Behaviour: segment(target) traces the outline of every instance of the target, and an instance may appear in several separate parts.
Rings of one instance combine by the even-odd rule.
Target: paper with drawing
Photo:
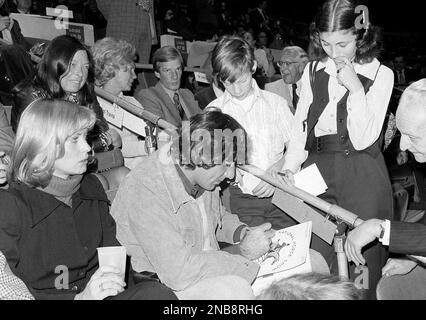
[[[312,225],[310,221],[287,228],[276,231],[276,233],[272,240],[272,244],[269,252],[256,261],[261,265],[258,275],[258,277],[273,273],[279,272],[291,269],[302,264],[306,261],[306,257],[308,253],[311,237],[311,229]]]
[[[310,221],[277,231],[273,238],[270,251],[261,258],[256,260],[260,265],[260,269],[256,280],[252,285],[253,290],[256,295],[274,281],[296,274],[301,273],[311,272],[311,264],[309,254],[309,249],[311,238],[311,233],[312,225]]]

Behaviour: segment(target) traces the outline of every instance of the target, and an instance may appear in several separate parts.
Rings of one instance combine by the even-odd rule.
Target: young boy
[[[218,42],[212,54],[213,75],[218,83],[223,84],[226,92],[208,105],[217,107],[237,120],[247,131],[249,141],[248,152],[248,162],[264,170],[271,171],[281,170],[283,163],[282,159],[286,145],[290,141],[293,116],[285,99],[275,94],[260,89],[254,80],[252,76],[257,66],[254,56],[253,50],[246,41],[238,37],[227,37]],[[237,214],[241,221],[251,226],[257,226],[266,222],[271,222],[273,229],[277,230],[293,225],[295,221],[270,202],[274,191],[274,187],[248,173],[240,171],[242,178],[238,181],[238,186],[230,186],[230,205],[232,213]]]

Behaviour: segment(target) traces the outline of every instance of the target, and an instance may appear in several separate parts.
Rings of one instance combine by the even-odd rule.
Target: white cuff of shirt
[[[384,245],[387,246],[389,246],[390,240],[390,231],[391,225],[390,220],[384,220],[384,221],[381,225],[384,230],[384,234],[382,238],[378,240]]]
[[[359,111],[360,109],[361,108],[357,107],[359,103],[363,98],[365,101],[365,93],[363,89],[361,89],[353,93],[349,94],[347,106],[348,106],[347,109],[348,113],[354,111]]]

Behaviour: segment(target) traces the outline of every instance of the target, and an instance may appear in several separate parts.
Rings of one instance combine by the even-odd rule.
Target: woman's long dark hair
[[[313,60],[321,60],[327,57],[321,45],[320,37],[320,33],[325,32],[331,32],[347,30],[352,32],[356,35],[357,47],[355,58],[355,62],[363,64],[370,62],[380,54],[382,48],[381,29],[370,24],[359,28],[355,27],[355,21],[361,13],[356,13],[355,10],[358,5],[357,0],[327,0],[321,7],[318,12],[314,21],[310,27],[310,55]]]
[[[79,104],[90,106],[95,102],[96,98],[94,91],[94,64],[91,52],[88,48],[75,38],[67,35],[64,35],[54,38],[47,48],[40,62],[37,67],[37,72],[34,81],[35,86],[39,87],[45,90],[50,98],[57,99],[64,99],[67,93],[62,88],[59,81],[65,76],[69,69],[74,56],[76,52],[81,50],[86,51],[89,61],[89,67],[87,80],[77,94]]]

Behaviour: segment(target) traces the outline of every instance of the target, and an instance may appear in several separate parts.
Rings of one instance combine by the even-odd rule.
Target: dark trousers
[[[178,300],[176,296],[171,289],[167,287],[163,284],[157,281],[153,280],[144,281],[131,285],[129,283],[129,288],[119,294],[115,296],[108,297],[104,300]]]
[[[392,190],[384,161],[381,154],[375,158],[364,152],[355,153],[348,156],[343,153],[319,153],[311,152],[303,166],[306,167],[315,162],[328,186],[327,192],[318,197],[330,203],[338,205],[354,213],[364,220],[375,218],[392,220],[393,208]],[[388,253],[387,248],[376,241],[363,248],[362,254],[365,258],[368,271],[356,269],[354,265],[350,263],[350,278],[356,282],[363,276],[368,277],[368,289],[363,291],[365,298],[374,299],[376,287],[381,275],[381,269],[386,262]],[[321,253],[328,263],[332,273],[337,274],[337,261],[333,246],[329,245],[313,234],[311,248]],[[345,224],[339,225],[339,231],[344,232]]]
[[[297,224],[297,222],[276,206],[272,204],[272,197],[266,198],[261,198],[243,193],[237,186],[230,186],[230,206],[232,214],[237,214],[241,222],[246,223],[248,226],[253,227],[260,225],[267,222],[271,223],[273,229],[278,230]]]

